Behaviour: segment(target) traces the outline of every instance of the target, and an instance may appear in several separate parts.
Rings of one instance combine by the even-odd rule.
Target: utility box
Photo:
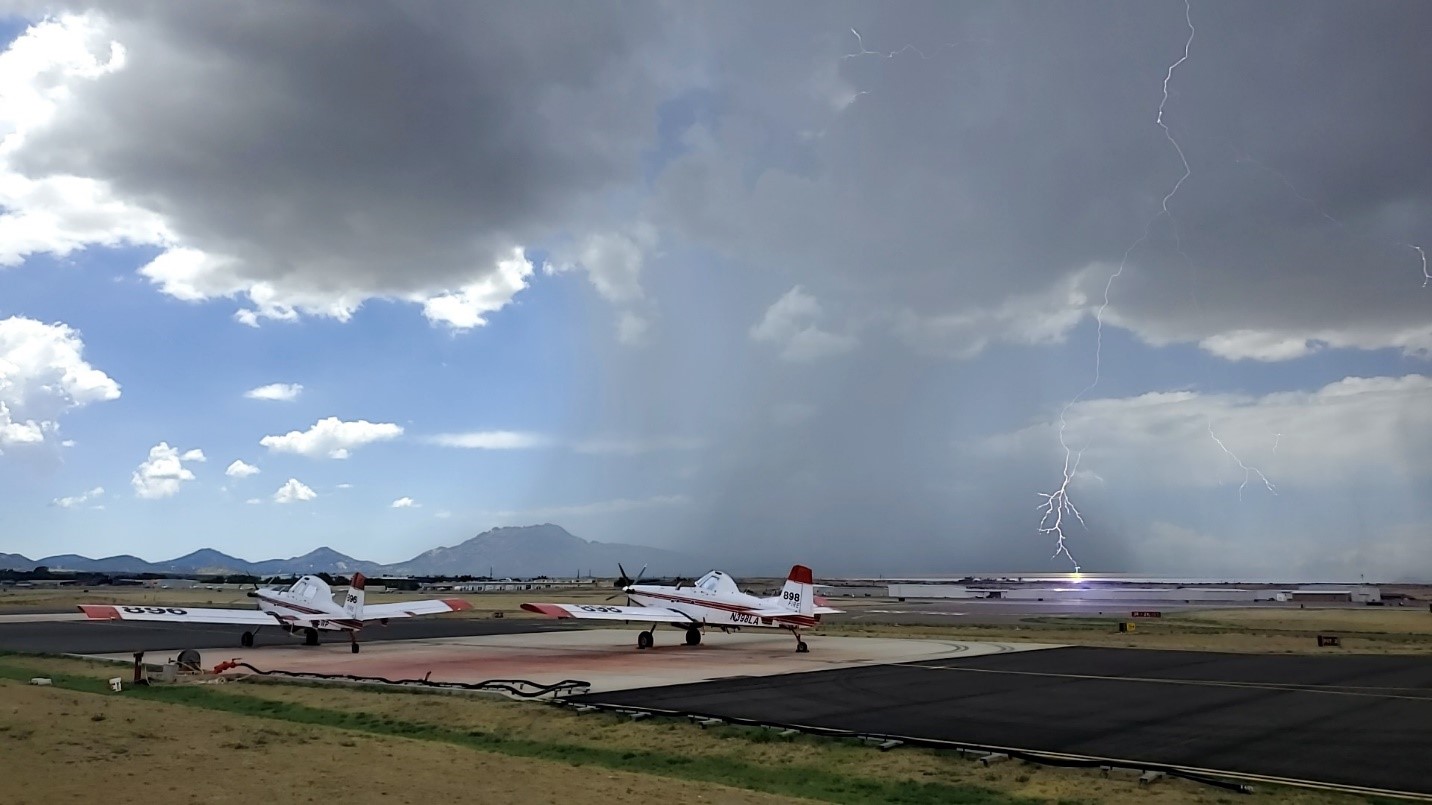
[[[1119,632],[1124,633],[1130,633],[1135,631],[1136,627],[1135,623],[1126,621],[1119,623]]]

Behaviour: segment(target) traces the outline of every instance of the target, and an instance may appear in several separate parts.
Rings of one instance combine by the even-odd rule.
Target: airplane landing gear
[[[651,648],[654,644],[654,637],[651,631],[641,631],[638,636],[637,646],[639,650],[643,650]]]
[[[350,636],[351,652],[355,654],[360,653],[360,646],[356,639],[356,632],[350,632]]]
[[[700,644],[701,640],[701,633],[699,629],[691,628],[686,631],[685,643],[689,646],[695,646]]]
[[[305,645],[310,646],[315,646],[319,645],[319,637],[317,629],[310,627],[305,629]]]
[[[241,646],[247,648],[253,646],[255,634],[251,631],[245,631],[241,636]]]
[[[807,645],[801,638],[798,632],[793,628],[790,629],[792,635],[796,638],[797,644],[796,649],[797,653],[807,653],[809,650]]]

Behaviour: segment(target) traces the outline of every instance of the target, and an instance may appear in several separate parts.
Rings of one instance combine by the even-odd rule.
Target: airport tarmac
[[[1432,795],[1432,778],[1424,762],[1432,751],[1432,666],[1422,657],[1357,655],[1315,657],[1064,647],[1046,650],[883,665],[576,696],[572,701],[979,745],[1048,752],[1121,761],[1164,764],[1219,773]]]
[[[381,642],[364,645],[357,655],[336,644],[309,648],[296,642],[250,648],[223,647],[200,652],[203,666],[211,668],[224,660],[237,659],[263,670],[470,683],[496,679],[521,679],[545,685],[573,678],[588,683],[590,691],[616,691],[715,680],[791,674],[903,662],[940,662],[959,657],[1037,650],[1045,646],[941,640],[807,636],[810,652],[797,653],[789,635],[755,632],[708,634],[699,646],[682,645],[683,635],[675,630],[658,631],[654,649],[637,650],[634,629],[585,629],[578,631],[513,633]],[[150,650],[144,661],[160,663],[178,654],[178,649]],[[87,656],[128,662],[133,658],[127,653],[91,652]]]
[[[0,650],[51,653],[92,654],[195,649],[238,649],[245,627],[236,625],[93,621],[85,619],[75,622],[25,619],[0,623]],[[559,621],[532,619],[490,619],[435,617],[392,621],[387,625],[371,625],[362,631],[360,640],[364,643],[532,632],[565,631],[579,627]],[[302,642],[275,627],[262,628],[257,636],[258,647],[292,645]],[[332,644],[346,652],[347,635],[339,632],[319,632],[323,645]]]

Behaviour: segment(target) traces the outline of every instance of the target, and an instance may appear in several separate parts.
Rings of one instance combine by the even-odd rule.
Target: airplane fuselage
[[[268,593],[259,591],[253,595],[258,601],[259,610],[274,617],[279,624],[286,627],[309,628],[332,631],[357,631],[363,627],[362,621],[350,618],[346,612],[335,607],[324,609],[293,601],[282,593]],[[316,615],[332,615],[331,619],[311,620]]]
[[[763,598],[743,593],[714,592],[692,587],[677,588],[658,586],[635,585],[626,589],[629,598],[639,605],[672,609],[687,615],[700,625],[715,628],[777,628],[781,629],[810,628],[818,625],[818,617],[803,615],[794,611],[777,615],[770,612],[785,607],[780,598]],[[679,629],[682,624],[671,624]]]

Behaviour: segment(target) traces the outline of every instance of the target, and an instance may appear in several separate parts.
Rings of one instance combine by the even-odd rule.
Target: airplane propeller
[[[627,574],[620,561],[618,565],[621,576],[615,581],[614,586],[622,592],[609,596],[604,600],[612,600],[624,594],[628,588],[643,581],[643,574],[649,565],[644,565],[634,581]],[[627,605],[631,604],[629,595],[627,598]]]
[[[624,589],[635,584],[640,583],[643,579],[643,574],[649,565],[644,565],[638,575],[637,579],[633,580],[628,577],[621,563],[617,563],[622,576],[616,580],[614,586],[619,589]]]

